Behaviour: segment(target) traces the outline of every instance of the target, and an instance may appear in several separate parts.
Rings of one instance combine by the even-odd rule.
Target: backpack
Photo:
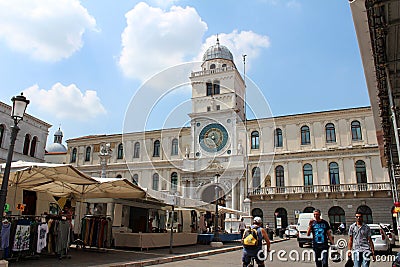
[[[246,229],[243,235],[242,239],[242,243],[244,247],[257,247],[259,243],[259,237],[257,229],[259,228],[254,228],[248,227],[250,228]]]

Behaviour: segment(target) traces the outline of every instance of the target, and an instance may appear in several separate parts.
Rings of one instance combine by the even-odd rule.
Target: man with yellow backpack
[[[267,252],[270,252],[270,241],[268,235],[266,231],[262,226],[262,219],[259,217],[254,217],[252,225],[247,229],[245,231],[242,237],[243,250],[242,261],[244,267],[247,267],[251,261],[253,257],[257,263],[259,267],[264,265],[265,256],[262,248],[263,244],[262,240],[266,241],[267,248]]]

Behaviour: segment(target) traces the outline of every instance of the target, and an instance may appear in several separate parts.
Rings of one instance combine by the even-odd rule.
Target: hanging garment
[[[66,221],[60,221],[58,227],[56,243],[56,253],[59,255],[65,255],[69,246],[69,240],[70,228],[70,224]]]
[[[1,248],[4,249],[9,247],[10,232],[11,228],[11,224],[7,221],[2,223],[1,238]]]
[[[30,225],[17,225],[17,227],[14,240],[13,249],[11,250],[16,251],[20,251],[29,250],[30,234]]]
[[[41,224],[40,224],[38,228],[38,232],[37,249],[37,253],[39,253],[43,250],[42,249],[46,247],[47,243],[46,238],[47,240],[48,229],[48,225],[45,223]]]

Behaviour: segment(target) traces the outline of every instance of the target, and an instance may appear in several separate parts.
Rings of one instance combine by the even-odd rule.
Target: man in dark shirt
[[[329,248],[328,239],[334,245],[334,241],[329,223],[321,218],[321,211],[317,209],[313,211],[314,215],[314,219],[310,220],[307,235],[308,237],[313,232],[313,240],[312,244],[315,255],[315,261],[317,267],[328,267],[328,252]]]

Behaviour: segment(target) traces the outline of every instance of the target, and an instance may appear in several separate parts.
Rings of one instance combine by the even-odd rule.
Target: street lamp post
[[[4,172],[3,177],[0,193],[0,203],[1,221],[3,221],[4,213],[4,207],[5,207],[8,188],[8,184],[13,154],[16,139],[19,129],[18,124],[23,118],[26,108],[30,101],[26,99],[21,92],[21,95],[16,96],[11,99],[13,103],[12,109],[11,116],[14,122],[14,126],[11,126],[11,131],[10,144],[6,161],[6,164]],[[0,230],[0,244],[1,242],[1,228]],[[3,253],[1,253],[0,257],[3,258]]]
[[[106,178],[106,173],[107,163],[108,161],[111,157],[112,149],[111,151],[110,144],[108,143],[104,144],[102,144],[101,147],[99,154],[100,162],[101,168],[102,166],[101,174],[100,178]]]
[[[215,176],[215,208],[216,206],[215,215],[214,232],[214,236],[212,240],[212,242],[221,242],[220,237],[219,239],[218,222],[219,213],[218,209],[219,191],[219,179],[220,175],[218,172]]]

